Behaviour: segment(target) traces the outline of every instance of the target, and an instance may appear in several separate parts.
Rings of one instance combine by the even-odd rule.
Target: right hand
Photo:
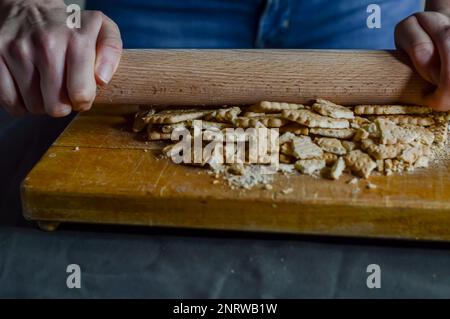
[[[118,66],[122,51],[122,43],[119,29],[113,21],[99,11],[81,11],[81,29],[70,28],[66,25],[67,13],[63,0],[0,0],[0,106],[5,107],[10,114],[17,115],[46,113],[54,117],[64,117],[73,111],[85,111],[90,109],[95,98],[97,85],[105,85],[110,81]]]

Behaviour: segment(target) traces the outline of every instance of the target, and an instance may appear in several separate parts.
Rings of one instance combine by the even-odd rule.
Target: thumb
[[[95,68],[95,74],[97,82],[101,85],[105,85],[108,84],[116,71],[119,64],[122,53],[122,42],[120,32],[118,27],[111,19],[104,15],[103,16],[103,21],[97,39],[97,54]]]

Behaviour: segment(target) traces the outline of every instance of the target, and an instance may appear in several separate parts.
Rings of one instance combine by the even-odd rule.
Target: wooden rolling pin
[[[98,92],[96,104],[140,104],[163,105],[241,105],[250,104],[263,100],[305,103],[315,98],[320,97],[344,104],[370,103],[375,104],[405,103],[420,104],[422,96],[432,88],[412,70],[406,57],[398,52],[377,51],[295,50],[125,50],[118,71],[109,85]]]

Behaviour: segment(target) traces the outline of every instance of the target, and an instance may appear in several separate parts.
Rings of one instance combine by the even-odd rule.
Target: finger
[[[95,70],[96,78],[99,83],[104,85],[108,83],[116,71],[119,64],[122,52],[122,42],[120,32],[118,27],[112,20],[105,16],[103,16],[103,22],[97,40],[97,56]]]
[[[27,113],[17,89],[16,85],[5,62],[0,57],[0,107],[2,107],[10,114],[14,116],[21,116]]]
[[[435,12],[426,12],[428,13],[417,14],[416,16],[419,23],[425,31],[429,34],[438,50],[440,59],[440,73],[439,84],[437,88],[433,93],[426,97],[425,102],[436,110],[441,111],[450,110],[450,19],[442,14]]]
[[[75,111],[84,111],[89,110],[94,100],[96,93],[96,81],[94,72],[96,56],[96,43],[99,31],[101,27],[103,18],[101,12],[97,17],[92,13],[87,13],[86,22],[81,31],[73,35],[69,44],[66,59],[67,75],[66,73],[67,91]]]
[[[437,49],[434,44],[432,39],[420,25],[415,16],[413,15],[402,21],[397,27],[395,31],[395,41],[398,49],[404,50],[409,56],[414,66],[420,75],[429,82],[438,85],[439,83],[439,54]]]
[[[31,46],[25,41],[19,40],[10,43],[5,59],[6,64],[15,83],[16,83],[23,102],[27,111],[31,113],[40,114],[44,112],[43,100],[40,89],[39,80],[39,74],[32,61]]]
[[[64,37],[60,37],[45,30],[36,33],[33,40],[36,52],[36,63],[40,77],[40,85],[44,106],[46,113],[53,117],[64,117],[71,113],[72,109],[66,90],[65,81],[65,61],[67,42]]]

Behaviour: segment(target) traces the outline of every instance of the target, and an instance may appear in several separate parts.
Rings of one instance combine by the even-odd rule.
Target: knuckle
[[[450,44],[450,25],[445,25],[447,26],[441,27],[443,28],[439,31],[438,36],[439,41],[446,44]]]
[[[30,52],[29,47],[27,41],[26,41],[22,39],[18,39],[10,42],[8,46],[8,51],[11,56],[17,59],[21,60],[25,60],[29,58]]]
[[[413,14],[407,17],[403,20],[400,22],[399,26],[404,27],[405,27],[410,24],[413,23],[417,22],[417,18],[416,14]]]
[[[37,32],[33,35],[33,39],[36,44],[40,47],[45,48],[51,48],[55,46],[55,36],[49,32],[48,31],[41,30]]]
[[[103,46],[107,48],[114,53],[118,55],[120,55],[122,52],[123,46],[122,41],[120,38],[112,36],[105,38],[102,43],[102,47]]]
[[[104,16],[102,12],[97,10],[91,10],[93,11],[88,11],[88,13],[91,19],[96,20],[94,21],[99,21],[103,19],[103,15]]]
[[[434,53],[434,44],[431,42],[420,42],[412,44],[411,48],[411,52],[414,56],[422,61],[425,59],[429,59]]]
[[[73,33],[71,36],[69,44],[68,50],[74,51],[83,50],[89,48],[95,48],[95,40],[97,39],[87,36],[77,33]]]
[[[39,31],[34,36],[34,44],[37,49],[38,55],[46,62],[50,64],[54,59],[58,51],[58,43],[60,43],[56,36],[56,35],[49,33],[51,32]]]

